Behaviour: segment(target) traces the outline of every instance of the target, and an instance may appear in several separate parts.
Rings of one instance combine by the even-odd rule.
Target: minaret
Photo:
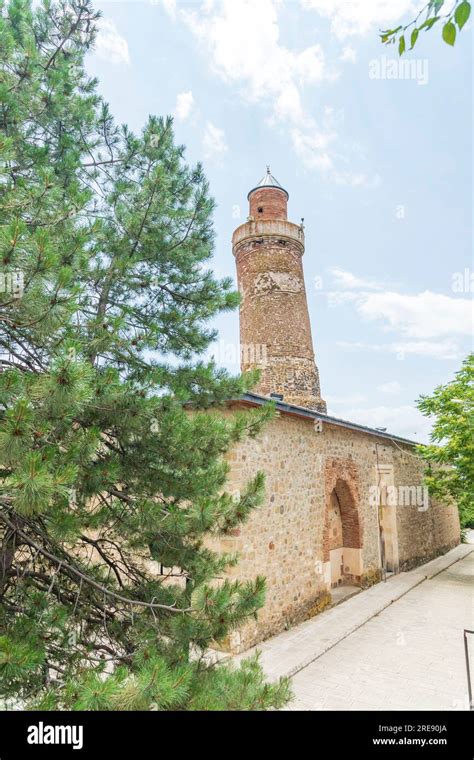
[[[286,402],[326,413],[326,405],[320,394],[319,374],[315,363],[302,264],[304,249],[304,224],[298,225],[287,220],[288,193],[278,182],[267,167],[267,172],[258,185],[248,192],[249,214],[247,222],[239,226],[233,233],[233,251],[236,261],[239,290],[241,294],[240,319],[241,365],[243,371],[258,367],[261,371],[260,383],[254,388],[255,392],[264,395],[281,394]]]

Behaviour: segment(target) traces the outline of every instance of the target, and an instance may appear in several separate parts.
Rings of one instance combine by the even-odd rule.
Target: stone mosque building
[[[246,524],[218,541],[220,550],[239,554],[239,564],[228,573],[243,580],[265,575],[267,583],[266,602],[257,619],[231,635],[227,648],[238,653],[293,624],[315,615],[331,603],[331,592],[340,585],[369,586],[390,574],[404,571],[449,550],[461,541],[457,507],[432,501],[423,487],[424,462],[416,455],[414,442],[386,432],[328,416],[315,362],[302,263],[305,242],[303,226],[287,220],[288,194],[268,170],[260,183],[249,192],[249,219],[234,231],[232,242],[241,296],[240,323],[242,370],[258,367],[262,373],[255,391],[229,403],[229,414],[234,408],[257,407],[274,398],[278,414],[255,439],[245,439],[228,454],[230,469],[228,490],[239,493],[258,470],[266,474],[265,503],[254,511]]]

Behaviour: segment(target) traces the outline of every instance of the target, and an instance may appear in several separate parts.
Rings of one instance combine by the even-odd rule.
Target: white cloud
[[[333,306],[346,303],[353,303],[358,314],[363,318],[369,321],[379,322],[385,331],[396,332],[400,335],[399,341],[379,349],[384,350],[445,358],[458,358],[460,351],[454,337],[471,336],[473,331],[473,300],[469,298],[452,297],[427,290],[416,294],[405,294],[389,290],[382,283],[361,277],[342,269],[334,268],[330,270],[338,290],[327,292],[328,305]]]
[[[355,63],[357,59],[357,55],[355,49],[350,46],[347,46],[343,48],[341,55],[341,60],[344,62]]]
[[[404,336],[421,339],[447,336],[452,335],[472,335],[472,315],[473,303],[471,299],[456,298],[428,291],[413,295],[407,295],[394,292],[372,293],[365,294],[358,306],[358,312],[364,317],[370,320],[383,320],[390,329],[398,330]]]
[[[404,358],[406,354],[410,354],[444,360],[453,360],[462,358],[463,353],[456,340],[446,339],[445,340],[429,341],[402,341],[394,343],[390,345],[390,350],[400,358]]]
[[[196,10],[192,6],[182,7],[168,0],[163,5],[171,15],[189,28],[205,52],[214,73],[227,83],[236,87],[240,97],[246,102],[260,106],[268,112],[268,123],[280,129],[287,129],[294,151],[306,168],[319,171],[335,182],[355,187],[371,184],[372,180],[363,173],[338,170],[334,159],[335,153],[333,144],[339,136],[331,109],[325,109],[320,117],[315,118],[303,104],[305,88],[335,77],[335,72],[327,62],[325,54],[320,44],[315,43],[302,50],[292,50],[281,42],[278,10],[281,4],[279,0],[209,0],[200,4]]]
[[[366,397],[361,394],[357,394],[344,396],[331,395],[325,394],[325,399],[328,405],[333,406],[339,405],[341,406],[351,404],[359,404],[364,402],[367,400]]]
[[[330,145],[337,137],[336,133],[321,133],[316,129],[303,131],[298,126],[291,130],[291,138],[296,154],[307,168],[316,169],[325,172],[333,169],[333,161],[328,151]]]
[[[464,354],[455,340],[446,339],[448,340],[426,341],[400,341],[382,344],[372,343],[339,341],[335,344],[340,348],[351,351],[366,352],[380,352],[393,354],[397,359],[401,360],[405,359],[407,354],[420,356],[443,360],[451,360],[460,359]]]
[[[325,56],[320,45],[318,44],[307,48],[297,55],[292,54],[292,61],[295,72],[299,80],[302,85],[319,82],[328,76],[326,65]]]
[[[205,157],[212,160],[219,161],[228,149],[225,138],[225,132],[208,121],[205,127],[202,143]]]
[[[180,16],[210,55],[210,61],[215,73],[228,83],[234,83],[241,87],[241,95],[251,102],[266,102],[271,104],[274,115],[278,118],[289,118],[294,124],[309,120],[304,110],[301,101],[300,86],[321,81],[327,75],[324,53],[319,45],[315,44],[297,53],[280,44],[277,6],[273,0],[222,0],[218,3],[205,3],[196,10],[182,9]]]
[[[125,38],[119,32],[114,22],[108,19],[100,19],[98,26],[98,32],[95,44],[95,53],[102,59],[114,64],[130,64],[130,58],[128,44]]]
[[[401,384],[397,381],[389,381],[378,386],[378,390],[383,393],[392,394],[399,394],[401,391]]]
[[[432,423],[428,418],[424,417],[418,409],[414,406],[408,404],[393,407],[382,405],[374,407],[347,406],[331,409],[330,414],[372,428],[386,428],[387,432],[411,439],[416,439],[422,442],[428,442]]]
[[[383,28],[398,21],[405,16],[411,21],[410,14],[414,15],[422,6],[426,4],[426,0],[302,0],[301,4],[305,9],[317,11],[320,16],[327,18],[331,21],[331,31],[340,41],[352,36],[361,36],[370,32],[374,29]]]
[[[349,271],[337,268],[332,268],[328,271],[334,276],[336,286],[346,289],[357,289],[380,290],[384,289],[384,285],[379,282],[359,277],[350,272]]]
[[[175,116],[178,121],[185,121],[189,117],[194,106],[194,99],[192,91],[183,91],[185,92],[178,93],[176,101],[175,112]]]
[[[176,8],[176,0],[162,0],[162,2],[163,6],[168,14],[173,18],[175,18],[177,9]]]
[[[347,172],[335,171],[332,177],[336,184],[349,186],[352,187],[369,187],[374,188],[379,186],[381,179],[379,175],[377,174],[370,176],[363,172],[355,172],[345,171]]]

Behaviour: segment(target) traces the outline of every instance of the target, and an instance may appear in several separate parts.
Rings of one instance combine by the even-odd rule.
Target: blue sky
[[[231,248],[232,230],[247,218],[246,193],[264,174],[266,163],[290,195],[289,218],[297,223],[304,216],[306,231],[305,276],[316,357],[329,413],[420,440],[426,439],[430,424],[415,410],[414,399],[450,379],[472,346],[472,163],[471,28],[465,27],[453,49],[440,40],[440,27],[421,34],[415,50],[406,56],[407,68],[401,71],[395,49],[381,46],[377,30],[411,19],[420,3],[409,0],[213,0],[189,3],[160,0],[145,2],[128,1],[95,3],[104,14],[95,52],[88,57],[88,70],[100,79],[100,89],[118,120],[139,131],[149,114],[174,114],[176,141],[186,144],[190,164],[202,159],[217,206],[215,217],[217,240],[213,267],[217,274],[236,276]],[[215,320],[220,336],[214,352],[218,362],[237,372],[238,314],[233,312]]]

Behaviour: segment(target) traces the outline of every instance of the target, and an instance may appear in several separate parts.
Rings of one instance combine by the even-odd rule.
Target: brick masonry
[[[249,197],[249,214],[256,220],[262,219],[266,220],[271,219],[287,219],[287,196],[285,192],[276,188],[267,187],[254,190]]]
[[[287,196],[285,191],[273,188],[261,188],[250,193],[250,215],[248,221],[235,230],[233,237],[233,251],[236,261],[238,284],[242,299],[240,310],[240,346],[251,350],[242,352],[242,367],[244,371],[257,367],[261,372],[261,378],[254,391],[264,394],[279,393],[290,403],[324,412],[327,408],[321,397],[319,375],[315,362],[302,263],[304,251],[304,228],[287,220]],[[254,361],[257,355],[261,361]]]

